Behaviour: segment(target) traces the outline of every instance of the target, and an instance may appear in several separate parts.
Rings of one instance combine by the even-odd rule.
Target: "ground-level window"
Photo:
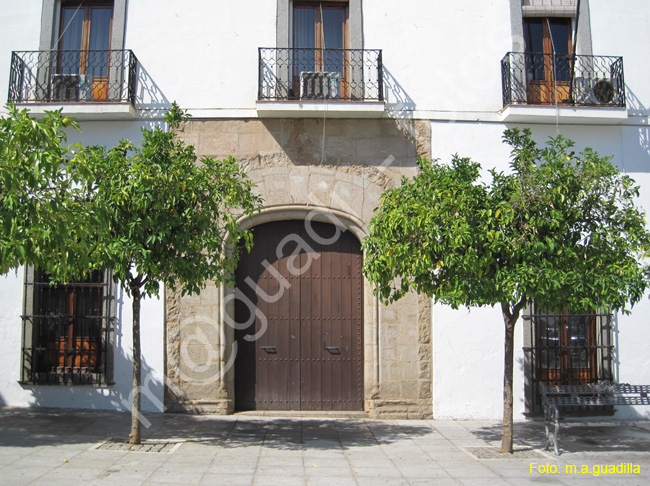
[[[52,285],[49,275],[38,269],[28,268],[26,272],[23,320],[23,361],[21,382],[27,384],[84,384],[101,385],[112,384],[111,344],[114,320],[114,297],[112,279],[104,272],[93,272],[86,280],[64,284]]]
[[[543,412],[539,390],[539,383],[550,385],[578,385],[613,379],[613,368],[615,347],[613,343],[612,316],[605,312],[576,313],[566,309],[559,313],[547,312],[533,304],[524,318],[526,344],[524,348],[525,356],[526,390],[526,407],[528,413],[539,413]]]

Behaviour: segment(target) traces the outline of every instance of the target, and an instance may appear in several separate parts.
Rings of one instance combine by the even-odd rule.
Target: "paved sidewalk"
[[[99,485],[271,485],[275,486],[308,485],[434,485],[438,486],[459,485],[645,485],[650,484],[650,421],[569,424],[561,431],[560,442],[563,454],[558,457],[540,450],[543,443],[543,424],[538,422],[516,423],[516,453],[512,456],[501,456],[496,452],[500,436],[500,426],[497,422],[409,421],[383,421],[300,417],[288,418],[238,414],[225,417],[167,414],[147,415],[151,427],[145,429],[146,443],[137,451],[129,451],[119,439],[127,436],[130,426],[130,414],[106,412],[18,409],[0,408],[0,485],[44,484],[49,486],[86,484]],[[606,465],[623,467],[639,466],[640,473],[596,474]],[[532,463],[547,467],[548,473],[530,467]],[[567,472],[566,465],[576,465],[576,473]]]

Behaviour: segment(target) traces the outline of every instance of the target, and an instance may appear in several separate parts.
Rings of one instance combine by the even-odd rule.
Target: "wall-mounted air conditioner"
[[[52,78],[52,88],[51,101],[55,102],[84,101],[92,97],[92,89],[90,80],[90,76],[75,74],[54,74]]]
[[[617,79],[607,78],[575,77],[573,86],[574,100],[577,104],[603,106],[604,105],[617,105],[619,96]]]
[[[333,99],[340,97],[340,85],[341,77],[340,73],[334,72],[301,72],[300,77],[300,99]]]

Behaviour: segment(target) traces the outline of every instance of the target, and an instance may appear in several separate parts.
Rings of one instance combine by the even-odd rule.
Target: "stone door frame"
[[[180,323],[203,319],[192,316],[181,316],[181,293],[166,288],[166,332],[167,354],[165,362],[165,410],[230,414],[234,412],[235,391],[234,354],[236,347],[234,323],[235,286],[222,284],[213,290],[218,294],[212,297],[217,302],[212,311],[211,322],[218,323],[218,327],[210,336],[210,348],[207,353],[197,347],[196,354],[184,352],[179,345],[186,338],[183,334],[189,332]],[[335,224],[349,231],[361,242],[368,233],[363,221],[342,211],[321,206],[301,205],[287,205],[264,209],[251,218],[241,218],[240,223],[241,229],[248,229],[263,223],[287,220],[309,220]],[[380,377],[379,356],[379,300],[373,293],[372,286],[365,277],[363,281],[364,411],[371,412],[373,399],[378,398]],[[199,368],[209,369],[210,376],[193,381],[190,374],[184,369],[188,357]],[[219,359],[213,363],[205,364],[205,359],[210,357],[210,352],[218,353]],[[210,332],[199,330],[199,336],[207,336]],[[189,298],[200,300],[200,296]]]

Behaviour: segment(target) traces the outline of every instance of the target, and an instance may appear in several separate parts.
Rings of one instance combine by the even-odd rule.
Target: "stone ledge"
[[[395,419],[424,420],[433,419],[431,399],[427,400],[374,399],[367,401],[368,416],[373,419],[381,419],[386,420]]]
[[[169,404],[165,412],[176,413],[208,414],[221,415],[231,415],[234,411],[232,400],[206,401],[179,400]]]

